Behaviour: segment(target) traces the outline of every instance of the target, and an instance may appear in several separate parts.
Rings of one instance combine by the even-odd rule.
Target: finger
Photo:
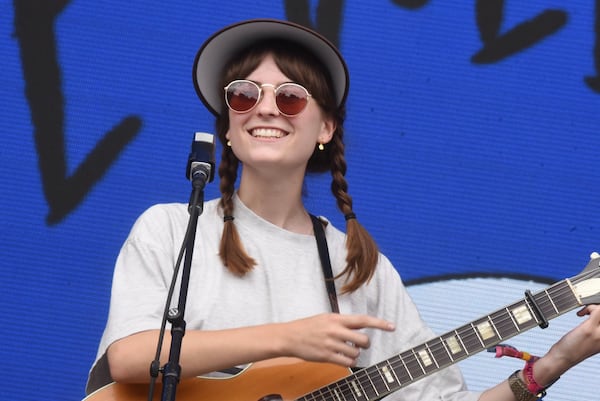
[[[577,311],[577,316],[583,317],[582,316],[588,315],[592,312],[591,311],[589,306],[586,306],[581,309]]]
[[[341,315],[345,316],[347,327],[354,329],[369,328],[374,328],[383,330],[388,331],[392,331],[396,328],[393,323],[386,320],[366,315]]]
[[[337,354],[333,357],[331,362],[342,366],[349,367],[353,367],[357,366],[357,358],[355,358],[342,354]]]
[[[348,337],[344,340],[348,343],[352,344],[352,346],[357,348],[368,349],[370,346],[370,341],[369,337],[365,334],[357,331],[352,331],[348,333]]]
[[[340,352],[337,352],[334,356],[334,362],[348,367],[355,366],[360,355],[360,348],[353,346],[352,344],[344,343],[344,345],[340,348]]]

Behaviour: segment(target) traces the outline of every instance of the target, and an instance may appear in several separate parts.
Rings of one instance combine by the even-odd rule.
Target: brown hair
[[[246,77],[257,67],[267,54],[271,54],[280,70],[292,80],[306,87],[326,115],[334,119],[337,127],[332,139],[323,150],[317,150],[317,143],[307,165],[307,173],[322,173],[330,170],[332,177],[331,190],[336,199],[338,207],[346,218],[346,229],[347,265],[338,277],[347,276],[341,293],[353,292],[372,278],[379,256],[378,247],[368,232],[355,218],[352,208],[352,198],[347,192],[348,186],[345,176],[347,167],[344,155],[343,124],[345,117],[345,105],[337,106],[333,93],[331,79],[325,68],[311,53],[300,46],[289,42],[274,40],[261,42],[241,53],[227,64],[220,84],[221,89],[232,80]],[[224,227],[220,247],[220,256],[225,266],[234,274],[243,275],[249,271],[256,265],[256,261],[246,253],[241,242],[233,220],[233,198],[239,165],[239,161],[227,143],[226,134],[229,128],[228,110],[224,100],[221,105],[221,111],[216,120],[216,131],[223,147],[219,170],[221,198],[220,203],[224,216]]]

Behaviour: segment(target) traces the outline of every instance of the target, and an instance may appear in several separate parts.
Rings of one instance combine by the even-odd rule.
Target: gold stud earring
[[[319,143],[318,148],[321,152],[322,151],[324,150],[324,145],[321,143]]]
[[[231,147],[231,142],[229,139],[226,144],[228,147]]]

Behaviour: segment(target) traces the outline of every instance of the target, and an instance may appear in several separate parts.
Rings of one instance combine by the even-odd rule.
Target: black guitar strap
[[[339,313],[339,308],[337,300],[337,296],[335,286],[326,239],[322,223],[316,216],[309,214],[313,223],[313,228],[316,240],[325,280],[325,282],[332,311],[335,313]],[[356,366],[350,369],[353,373],[364,368]]]
[[[335,313],[339,313],[339,309],[337,299],[337,297],[328,248],[323,227],[321,220],[314,215],[310,214],[311,219],[313,223],[313,228],[317,244],[320,259],[325,279],[325,283],[332,311]]]

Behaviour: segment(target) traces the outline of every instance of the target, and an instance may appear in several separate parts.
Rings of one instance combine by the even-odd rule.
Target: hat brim
[[[271,19],[255,19],[241,22],[228,26],[217,32],[207,39],[197,53],[193,68],[193,81],[196,92],[207,108],[215,115],[220,115],[223,93],[217,85],[226,64],[234,54],[246,48],[259,41],[272,38],[288,40],[302,45],[314,54],[328,70],[334,85],[335,97],[338,107],[344,103],[348,93],[349,79],[347,66],[342,56],[335,46],[323,36],[303,26],[287,21]]]

